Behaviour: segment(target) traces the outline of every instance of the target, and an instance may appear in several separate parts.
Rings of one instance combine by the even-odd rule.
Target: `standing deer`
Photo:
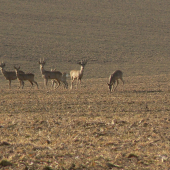
[[[42,73],[42,78],[44,78],[44,84],[47,88],[48,79],[56,80],[58,83],[57,89],[60,85],[60,81],[62,80],[62,73],[59,71],[46,71],[44,68],[44,66],[46,62],[45,63],[44,58],[42,62],[41,60],[41,58],[39,62],[40,67],[41,75]]]
[[[124,85],[123,77],[122,79],[123,74],[122,71],[118,70],[117,70],[112,74],[110,75],[109,79],[109,83],[107,83],[109,87],[110,93],[112,91],[112,87],[113,87],[116,81],[117,81],[117,84],[115,88],[114,87],[114,91],[115,91],[119,83],[118,79],[119,80],[120,79],[123,83]]]
[[[82,65],[81,66],[80,70],[72,70],[70,71],[71,83],[71,88],[72,90],[74,80],[77,79],[77,86],[75,87],[78,87],[78,83],[82,84],[81,83],[81,79],[82,79],[85,66],[87,64],[87,60],[82,60],[76,64]]]
[[[32,85],[31,88],[32,88],[34,82],[37,86],[38,89],[38,84],[37,83],[34,79],[34,74],[30,73],[24,74],[26,73],[20,73],[20,67],[18,67],[18,68],[14,66],[14,67],[17,77],[17,78],[21,81],[19,82],[28,80],[31,84]],[[23,83],[22,86],[22,90],[24,86],[24,85]],[[21,87],[21,83],[20,82],[20,86],[19,89]]]
[[[66,80],[67,76],[65,75],[68,75],[64,72],[63,71],[61,81],[64,85],[64,88],[68,89],[68,84]],[[52,81],[52,87],[54,87],[54,84],[58,84],[58,82],[54,79],[50,81]],[[51,69],[51,71],[56,71],[56,69]]]
[[[11,87],[11,82],[12,80],[16,80],[17,79],[16,72],[14,71],[5,71],[4,67],[5,69],[5,63],[1,62],[0,66],[2,74],[3,74],[6,80],[9,80],[9,90]],[[20,81],[20,84],[24,85],[24,82],[22,81]],[[20,70],[20,73],[24,73],[24,72]]]

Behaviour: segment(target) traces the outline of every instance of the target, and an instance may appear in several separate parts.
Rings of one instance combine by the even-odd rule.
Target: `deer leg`
[[[24,81],[19,82],[22,83],[22,87],[24,87]]]
[[[54,86],[54,82],[55,84],[54,80],[51,80],[52,84],[52,89]]]
[[[61,84],[63,84],[63,88],[65,89],[65,82],[63,81],[61,81]]]
[[[37,86],[37,88],[39,88],[38,85],[39,84],[35,81],[33,81]]]
[[[47,88],[48,79],[44,79],[44,84],[46,87]]]
[[[110,94],[112,92],[113,88],[113,84],[109,84]]]
[[[79,79],[79,82],[81,88],[81,79]]]
[[[72,89],[73,85],[74,78],[73,80],[73,77],[71,81],[71,85],[70,89]]]
[[[54,80],[50,80],[52,81],[52,87],[56,88],[55,85],[56,84],[58,83]]]
[[[33,82],[29,80],[29,81],[31,84],[32,85],[31,88],[33,87]]]
[[[56,88],[57,89],[60,85],[60,81],[58,80],[57,79],[58,85]]]
[[[117,79],[117,84],[115,88],[114,87],[114,91],[115,91],[119,83],[119,81]]]
[[[77,79],[76,90],[78,87],[79,79]]]
[[[122,77],[121,80],[123,83],[124,86],[124,81]]]
[[[64,88],[64,89],[68,89],[68,85],[67,81],[62,81]]]
[[[110,88],[110,92],[114,91],[113,90],[113,83]]]
[[[68,89],[68,84],[66,80],[64,83],[64,86],[65,84],[64,88]]]
[[[11,87],[11,80],[9,80],[9,90]]]
[[[54,88],[56,88],[57,83],[54,79],[54,84],[53,82],[54,86],[53,84]]]
[[[22,85],[22,90],[24,88],[24,84],[23,81],[20,81],[20,85]]]
[[[20,81],[20,86],[17,88],[21,89],[20,88],[22,85],[21,86],[22,82],[20,79],[19,83]]]

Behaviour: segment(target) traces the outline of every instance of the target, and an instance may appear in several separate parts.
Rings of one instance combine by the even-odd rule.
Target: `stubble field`
[[[135,169],[170,169],[170,147],[169,143],[170,139],[170,115],[169,63],[169,38],[170,14],[169,1],[109,1],[93,1],[85,0],[62,1],[28,0],[18,1],[1,0],[0,5],[1,20],[0,47],[1,51],[0,60],[6,62],[6,70],[14,70],[13,65],[20,66],[23,71],[35,73],[35,79],[39,85],[39,90],[34,86],[31,90],[29,82],[25,82],[25,89],[18,89],[19,84],[18,80],[12,81],[12,88],[8,90],[8,83],[0,73],[0,169],[9,170],[67,169],[72,170],[77,169],[120,169],[124,170]],[[88,59],[81,85],[76,89],[65,89],[61,86],[57,89],[52,89],[49,81],[48,89],[44,88],[38,62],[41,57],[47,61],[45,67],[48,71],[52,68],[69,73],[70,69],[80,69],[76,62],[82,59]],[[109,75],[116,69],[123,70],[125,85],[120,82],[117,91],[110,93],[107,84]],[[70,77],[68,81],[70,88]]]

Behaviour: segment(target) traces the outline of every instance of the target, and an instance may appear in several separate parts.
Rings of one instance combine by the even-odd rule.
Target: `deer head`
[[[107,83],[108,86],[111,93],[112,87],[112,85],[114,84]]]
[[[14,66],[15,71],[18,72],[20,70],[20,66],[18,67]]]
[[[40,59],[39,64],[44,65],[45,65],[46,62],[44,61],[44,57],[42,61],[40,57]]]
[[[85,67],[86,63],[87,65],[87,60],[81,60],[81,61],[76,64],[78,64],[84,67]]]
[[[0,65],[1,68],[4,68],[5,67],[5,63],[3,63],[3,60]]]

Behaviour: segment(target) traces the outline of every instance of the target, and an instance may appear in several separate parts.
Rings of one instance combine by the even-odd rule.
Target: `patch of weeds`
[[[124,168],[122,166],[110,163],[106,163],[106,164],[109,169],[116,168]]]
[[[47,166],[42,169],[44,170],[53,170],[51,167]]]
[[[127,158],[133,158],[133,157],[137,159],[140,159],[138,158],[140,157],[135,154],[132,153],[128,155]]]
[[[0,146],[7,146],[11,144],[5,141],[4,140],[1,144],[0,142]]]
[[[30,135],[26,135],[25,138],[30,138],[31,136]]]
[[[34,164],[32,165],[27,169],[32,170],[37,170],[38,168],[38,166]]]
[[[8,166],[12,166],[13,164],[10,162],[6,160],[2,160],[0,163],[0,165],[4,167]]]
[[[75,165],[76,164],[72,163],[69,169],[70,170],[74,170],[75,169]]]

